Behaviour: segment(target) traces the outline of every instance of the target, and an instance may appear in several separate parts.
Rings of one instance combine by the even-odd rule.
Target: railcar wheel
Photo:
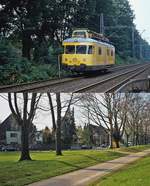
[[[108,72],[108,69],[103,69],[103,72],[106,73]]]

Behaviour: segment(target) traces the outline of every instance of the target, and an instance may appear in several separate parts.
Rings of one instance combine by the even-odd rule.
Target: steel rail
[[[147,69],[147,66],[150,66],[146,64],[144,70],[143,70],[143,66],[141,67],[139,67],[135,69],[124,72],[116,75],[112,77],[110,77],[108,78],[97,82],[86,86],[75,90],[75,91],[72,92],[75,93],[82,93],[87,91],[88,90],[92,89],[97,86],[102,85],[110,81],[120,77],[124,75],[126,75],[141,69],[142,67],[142,71],[148,70]],[[141,71],[140,72],[141,74]]]
[[[120,82],[112,87],[106,90],[105,93],[116,92],[117,92],[119,88],[125,84],[133,78],[147,70],[147,68],[143,69],[141,71],[137,72],[134,74],[130,76],[124,80]]]
[[[9,86],[0,87],[0,93],[5,92],[5,93],[10,92],[22,92],[29,91],[33,89],[44,88],[42,87],[51,86],[62,84],[68,82],[79,80],[85,78],[83,77],[78,77],[76,78],[69,78],[69,79],[67,78],[58,80],[58,79],[53,80],[41,81],[32,83],[22,84],[18,85],[20,84]]]

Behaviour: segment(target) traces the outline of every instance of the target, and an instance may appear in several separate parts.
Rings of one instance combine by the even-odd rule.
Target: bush
[[[56,62],[56,58],[53,54],[53,57],[47,56],[39,58],[40,63],[34,63],[26,59],[21,57],[21,53],[19,50],[12,46],[10,42],[5,40],[2,40],[0,44],[0,75],[1,73],[0,80],[0,84],[2,85],[18,83],[28,82],[40,80],[45,80],[50,78],[51,77],[55,77],[57,74],[58,68]],[[47,64],[49,63],[49,59],[50,57],[53,62],[53,64]],[[44,50],[43,53],[44,55]]]
[[[14,47],[13,47],[9,41],[2,39],[1,38],[0,45],[0,65],[6,65],[4,64],[14,63],[17,58],[19,58],[19,50],[18,50]]]

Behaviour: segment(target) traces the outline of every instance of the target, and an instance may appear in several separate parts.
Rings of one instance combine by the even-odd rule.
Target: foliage
[[[36,64],[20,56],[20,51],[14,47],[13,48],[12,44],[7,40],[2,39],[0,45],[0,75],[1,73],[0,80],[0,84],[4,85],[7,84],[18,83],[34,81],[39,80],[45,80],[56,76],[58,72],[58,68],[56,64],[53,61],[53,64],[40,64],[43,62],[41,62],[38,64]]]
[[[55,0],[20,1],[14,0],[12,4],[12,0],[2,0],[0,4],[0,36],[6,39],[12,40],[13,46],[5,42],[5,49],[1,43],[0,46],[0,65],[4,65],[6,63],[14,63],[14,66],[9,66],[1,67],[1,73],[3,69],[6,72],[12,70],[11,74],[14,74],[16,70],[16,64],[19,60],[19,66],[23,67],[21,57],[16,59],[16,56],[21,56],[29,60],[27,66],[33,66],[33,72],[28,73],[28,69],[24,68],[23,72],[19,71],[16,79],[6,83],[12,83],[36,80],[47,79],[49,74],[53,77],[50,72],[42,68],[37,64],[45,64],[56,65],[58,59],[58,55],[62,53],[62,49],[61,46],[64,39],[71,36],[72,28],[79,27],[85,27],[95,31],[99,32],[99,24],[100,14],[104,13],[105,34],[116,47],[117,59],[117,63],[131,63],[135,62],[130,57],[149,59],[150,57],[150,46],[146,41],[142,39],[134,23],[134,13],[130,6],[128,0],[77,0],[79,1],[70,0],[66,1],[62,0],[57,1]],[[132,30],[134,30],[135,40],[135,56],[133,49],[132,38],[133,33]],[[4,74],[3,82],[6,82],[7,77],[12,76]],[[13,45],[19,47],[14,49]],[[119,57],[124,59],[120,61]],[[141,44],[142,46],[142,55],[141,52]],[[6,56],[10,56],[7,59]],[[37,78],[37,73],[39,77]]]
[[[93,145],[93,142],[91,138],[92,134],[92,132],[89,126],[90,125],[85,125],[83,129],[82,137],[83,139],[83,144],[88,146],[89,147]]]
[[[61,125],[62,137],[62,144],[64,147],[65,148],[70,148],[76,140],[77,136],[76,135],[76,129],[74,115],[74,110],[70,111],[72,110],[68,111],[67,115],[64,119],[63,117],[62,127]]]
[[[19,50],[18,50],[14,47],[12,45],[8,40],[2,39],[0,41],[0,65],[6,65],[4,64],[14,63],[17,58],[19,58],[19,53],[18,55]]]
[[[0,77],[0,81],[2,85],[16,83],[22,83],[39,80],[47,80],[51,78],[56,76],[57,72],[57,66],[51,65],[34,65],[26,59],[24,58],[16,60],[14,63],[12,63],[0,66],[0,72],[1,76]]]
[[[43,129],[43,144],[49,144],[49,146],[52,140],[51,132],[49,128],[48,127],[45,127],[44,131]]]
[[[52,0],[44,0],[30,1],[31,2],[26,1],[22,2],[16,1],[13,3],[9,0],[10,1],[3,0],[1,3],[2,7],[0,11],[1,19],[0,31],[2,36],[11,35],[18,35],[18,39],[22,40],[22,52],[24,57],[31,58],[31,49],[34,48],[35,52],[35,59],[38,60],[40,56],[44,56],[48,52],[49,42],[51,46],[55,44],[55,48],[61,45],[62,40],[70,35],[74,27],[87,27],[98,32],[99,32],[99,24],[100,14],[104,13],[105,33],[106,35],[112,42],[116,47],[117,52],[121,57],[132,56],[132,31],[134,27],[135,37],[136,57],[138,57],[140,48],[139,46],[142,41],[144,56],[145,58],[148,53],[144,52],[149,46],[147,42],[142,39],[134,24],[134,13],[130,5],[128,0],[81,0],[75,1],[71,0],[67,1],[59,0],[61,1]]]

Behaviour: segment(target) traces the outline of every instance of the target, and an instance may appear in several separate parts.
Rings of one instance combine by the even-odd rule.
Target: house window
[[[16,138],[17,137],[17,133],[11,133],[10,136],[12,138]]]

